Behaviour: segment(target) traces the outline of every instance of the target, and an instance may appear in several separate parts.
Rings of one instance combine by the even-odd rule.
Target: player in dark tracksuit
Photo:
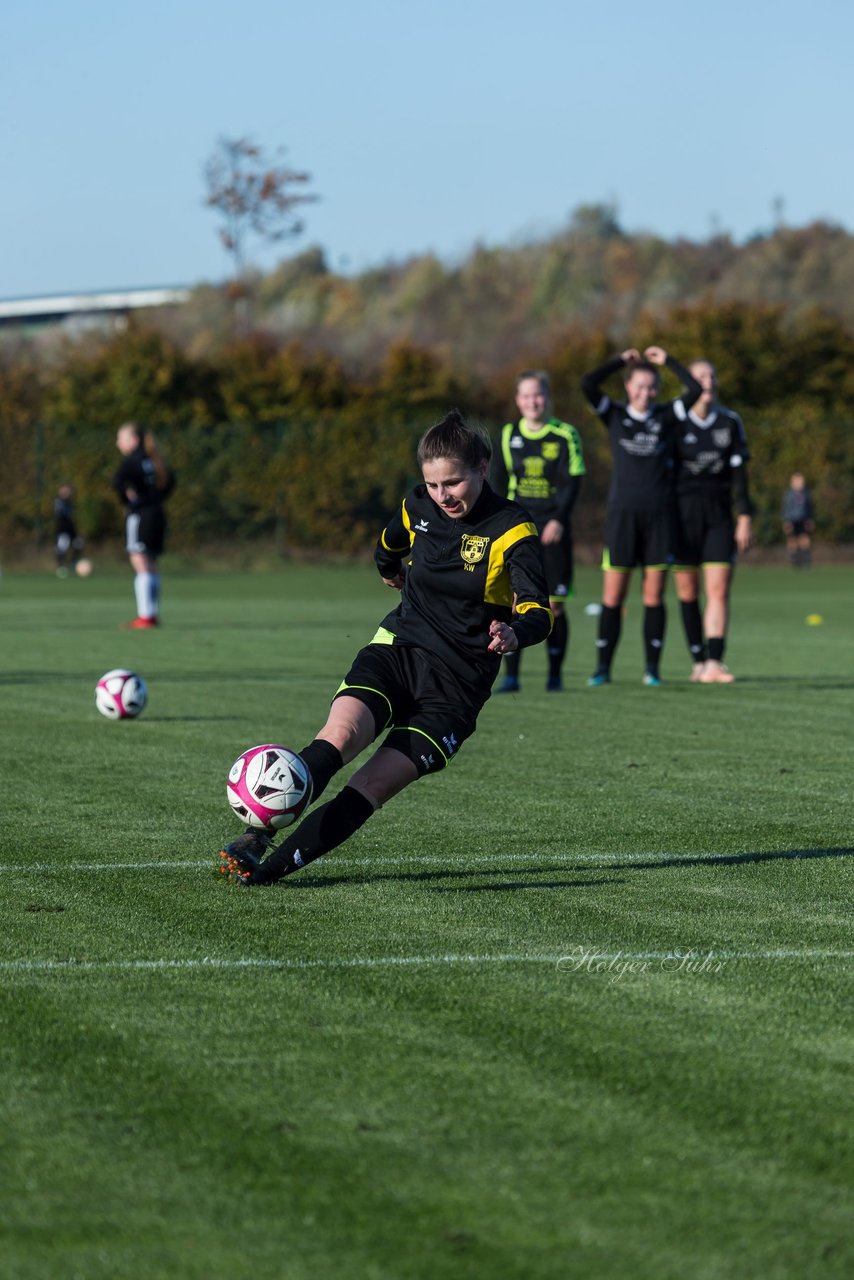
[[[736,679],[723,662],[729,616],[729,596],[737,550],[744,553],[752,546],[752,505],[748,491],[747,473],[748,449],[744,427],[739,415],[717,403],[717,374],[712,363],[704,360],[692,362],[690,371],[703,387],[703,393],[679,425],[677,436],[676,529],[674,544],[675,583],[692,663],[691,682],[730,684]],[[706,600],[703,618],[700,613],[699,596],[701,566]],[[738,518],[733,522],[733,504]]]
[[[787,547],[791,566],[809,568],[811,561],[811,538],[815,528],[814,512],[811,496],[802,473],[796,472],[791,475],[790,484],[784,495],[782,505],[782,524],[787,540]]]
[[[383,621],[372,641],[359,652],[334,698],[328,719],[315,740],[299,753],[310,772],[314,802],[337,772],[385,732],[384,742],[332,800],[313,811],[272,853],[270,835],[250,829],[223,850],[224,869],[241,884],[271,884],[338,846],[363,825],[380,806],[417,779],[444,769],[475,729],[478,713],[488,698],[504,654],[545,639],[552,625],[537,533],[525,510],[496,494],[486,482],[491,446],[454,411],[423,436],[417,454],[425,482],[408,494],[378,540],[375,559],[384,583],[401,593],[400,603]]]
[[[613,461],[603,562],[604,585],[597,643],[598,663],[588,685],[609,684],[612,659],[620,637],[622,608],[629,588],[631,570],[640,564],[643,572],[645,670],[643,680],[646,685],[660,686],[659,666],[664,639],[666,615],[663,600],[667,569],[670,563],[674,506],[674,441],[678,424],[703,391],[693,376],[659,346],[646,349],[643,362],[637,349],[629,349],[583,378],[582,385],[585,395],[609,432]],[[666,366],[681,379],[686,389],[681,398],[665,404],[656,404],[660,366]],[[627,403],[613,402],[601,387],[608,376],[624,368]]]
[[[549,668],[546,689],[553,692],[562,690],[562,668],[569,642],[569,626],[564,603],[573,591],[573,550],[570,520],[585,470],[581,440],[577,428],[550,415],[551,399],[548,375],[542,370],[526,370],[516,378],[516,402],[522,418],[503,427],[495,462],[496,486],[528,511],[538,530],[554,622],[548,645]],[[496,692],[516,692],[519,688],[520,655],[518,651],[505,658],[505,680]]]
[[[112,479],[113,488],[126,509],[126,549],[135,574],[135,592],[137,615],[128,625],[133,629],[147,629],[159,625],[160,581],[157,562],[164,549],[166,522],[163,504],[174,487],[174,475],[166,465],[151,433],[142,431],[135,423],[125,423],[117,431],[116,445],[124,458]]]
[[[73,510],[73,486],[69,483],[64,483],[58,488],[54,503],[55,535],[55,550],[57,574],[64,577],[68,575],[69,568],[74,570],[83,547],[83,539],[79,536]]]

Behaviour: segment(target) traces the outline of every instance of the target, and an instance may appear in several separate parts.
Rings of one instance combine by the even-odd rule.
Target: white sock
[[[144,618],[150,618],[156,615],[156,597],[153,585],[154,575],[147,572],[136,573],[135,582],[135,592],[138,616]]]
[[[134,586],[137,612],[137,616],[142,617],[147,616],[146,610],[147,606],[147,588],[145,580],[147,576],[146,574],[139,572],[135,575]]]

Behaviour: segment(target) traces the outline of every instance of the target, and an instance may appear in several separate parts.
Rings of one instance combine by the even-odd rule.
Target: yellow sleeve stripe
[[[393,554],[403,554],[407,552],[411,549],[414,538],[413,531],[404,500],[401,507],[401,515],[403,523],[409,535],[409,541],[402,547],[392,547],[388,542],[386,538],[386,530],[383,530],[381,537],[382,546],[388,551]]]
[[[545,609],[545,607],[534,601],[517,603],[515,609],[517,614],[522,615],[534,609],[542,609],[549,615],[550,631],[553,624],[553,617],[551,609]]]
[[[484,602],[504,605],[511,608],[513,602],[509,576],[505,569],[504,561],[505,553],[518,542],[525,538],[538,536],[535,526],[530,522],[524,522],[512,528],[491,543],[484,595]]]
[[[586,475],[586,467],[584,461],[580,434],[573,425],[567,423],[553,424],[553,429],[566,440],[569,453],[569,475],[574,476]]]
[[[407,543],[404,547],[396,548],[391,546],[386,539],[385,530],[384,530],[381,536],[381,541],[384,549],[394,554],[403,554],[409,551],[411,547],[411,543]]]

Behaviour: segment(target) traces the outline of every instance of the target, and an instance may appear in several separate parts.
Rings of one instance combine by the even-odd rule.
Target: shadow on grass
[[[608,868],[612,870],[659,870],[685,866],[706,866],[711,867],[741,865],[782,860],[805,860],[825,858],[837,858],[854,856],[854,848],[841,847],[818,849],[796,849],[780,851],[768,851],[726,855],[680,855],[649,861],[608,862]]]
[[[532,867],[521,868],[496,868],[486,871],[480,868],[352,875],[288,876],[287,888],[313,889],[346,884],[376,884],[386,882],[425,882],[430,889],[437,892],[473,892],[595,887],[604,884],[618,885],[626,883],[624,879],[609,875],[593,879],[555,879],[543,881],[532,878]],[[854,848],[829,848],[825,849],[801,849],[722,855],[675,856],[652,861],[609,861],[599,869],[609,872],[664,870],[681,867],[717,867],[786,860],[853,857]],[[586,871],[587,866],[565,864],[540,866],[533,874],[549,874]],[[442,883],[462,879],[480,881],[474,884],[462,885]],[[495,877],[500,877],[505,883],[493,883]]]
[[[532,889],[582,888],[603,884],[619,884],[624,882],[609,876],[585,880],[557,879],[542,881],[534,878],[531,867],[506,869],[500,867],[485,871],[481,868],[454,870],[437,869],[428,871],[331,876],[325,875],[302,879],[296,876],[287,877],[287,888],[308,888],[331,887],[342,884],[375,884],[387,882],[426,882],[428,889],[439,892],[472,892]],[[540,867],[536,870],[540,874],[567,873],[566,865]],[[437,883],[462,879],[481,881],[474,884],[464,885]],[[505,883],[491,883],[495,877],[500,877]],[[518,880],[521,875],[526,880]]]
[[[737,685],[793,685],[805,690],[847,690],[854,689],[854,679],[830,676],[826,677],[808,677],[793,675],[760,675],[756,676],[738,676]]]

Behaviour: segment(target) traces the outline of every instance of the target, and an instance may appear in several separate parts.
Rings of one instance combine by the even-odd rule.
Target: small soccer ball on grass
[[[270,830],[280,830],[290,825],[300,817],[310,800],[311,782],[307,766],[297,754],[282,745],[265,744],[251,748],[240,755],[230,769],[227,782],[227,797],[232,810],[241,821],[252,828]]]
[[[93,567],[91,560],[82,557],[75,565],[75,571],[78,576],[84,578],[91,575]]]
[[[98,711],[109,720],[121,720],[137,718],[144,709],[147,701],[147,688],[144,680],[136,673],[127,669],[120,668],[107,671],[96,684],[95,701]]]

